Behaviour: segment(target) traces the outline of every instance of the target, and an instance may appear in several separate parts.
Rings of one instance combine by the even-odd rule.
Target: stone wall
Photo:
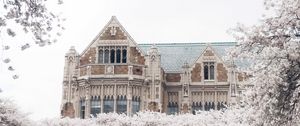
[[[217,66],[217,71],[218,75],[217,78],[218,82],[227,82],[228,76],[227,75],[228,71],[226,69],[223,65],[222,63],[218,63]]]
[[[129,59],[131,63],[135,64],[139,64],[144,65],[145,64],[145,60],[144,55],[143,57],[139,51],[138,51],[136,47],[130,47],[130,59]]]
[[[191,73],[191,76],[192,82],[201,82],[201,64],[200,63],[196,63],[194,68],[193,69]]]
[[[87,52],[86,51],[84,55],[80,57],[80,65],[92,64],[96,63],[96,48],[94,47],[92,47],[88,49]],[[91,62],[89,61],[91,58]]]
[[[75,118],[75,110],[73,104],[69,102],[68,102],[63,105],[63,109],[61,111],[61,116],[64,117]]]
[[[87,74],[87,68],[85,67],[81,67],[80,70],[80,76],[83,76]]]
[[[114,68],[114,74],[128,74],[128,66],[126,65],[115,65]]]
[[[180,82],[181,78],[181,77],[179,73],[168,73],[167,72],[166,77],[167,82]]]
[[[111,31],[110,33],[112,27],[108,27],[100,37],[100,40],[126,40],[127,38],[124,33],[125,32],[121,32],[123,31],[118,27],[116,27],[116,35],[111,35]]]
[[[105,66],[103,65],[93,65],[91,68],[91,74],[94,75],[98,75],[106,73],[105,72]]]

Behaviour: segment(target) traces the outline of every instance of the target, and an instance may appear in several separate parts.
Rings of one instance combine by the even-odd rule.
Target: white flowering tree
[[[1,54],[3,54],[0,61],[8,64],[8,70],[12,71],[14,70],[13,66],[9,65],[11,61],[11,57],[7,57],[5,54],[8,52],[15,49],[24,50],[36,44],[42,47],[43,46],[56,42],[56,38],[62,34],[59,32],[65,28],[61,26],[62,19],[56,14],[48,10],[46,4],[48,0],[0,0],[0,34]],[[62,4],[62,0],[58,0],[58,4]],[[18,76],[13,76],[14,79],[18,78]]]
[[[271,10],[273,16],[265,17],[260,24],[253,27],[247,28],[243,26],[240,26],[236,29],[235,36],[238,42],[238,46],[231,54],[232,56],[242,58],[249,58],[253,65],[247,70],[251,71],[247,74],[253,75],[250,79],[250,83],[254,84],[254,88],[248,89],[244,101],[242,105],[248,109],[248,121],[254,125],[300,125],[300,47],[300,0],[266,0],[264,2],[266,9]]]

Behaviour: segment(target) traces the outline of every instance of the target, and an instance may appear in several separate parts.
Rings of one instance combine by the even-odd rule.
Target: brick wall
[[[217,66],[217,70],[218,74],[217,78],[218,82],[227,82],[228,77],[227,74],[228,71],[226,69],[223,65],[222,63],[218,63]]]
[[[80,65],[83,65],[90,64],[90,56],[91,58],[91,62],[92,64],[96,62],[96,48],[94,47],[90,48],[89,48],[85,54],[81,57],[80,58]]]
[[[167,82],[180,82],[181,78],[181,77],[179,73],[168,73],[167,72],[166,77]]]
[[[131,63],[144,65],[145,63],[144,55],[143,57],[140,52],[135,48],[137,47],[130,47],[130,61]]]
[[[87,68],[85,67],[81,67],[80,70],[80,76],[83,76],[87,74]]]
[[[201,64],[200,63],[196,63],[194,68],[193,69],[191,73],[192,82],[201,82]]]

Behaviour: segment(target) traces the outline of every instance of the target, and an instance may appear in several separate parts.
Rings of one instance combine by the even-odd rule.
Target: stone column
[[[214,108],[216,111],[217,107],[217,91],[215,91],[214,94],[215,94],[214,101]]]
[[[101,105],[100,109],[100,113],[103,113],[103,109],[104,105],[103,106],[104,101],[103,103],[104,96],[104,92],[103,94],[104,88],[103,90],[104,87],[102,82],[101,88],[100,97],[100,107]]]
[[[117,111],[116,108],[117,110],[117,102],[116,104],[117,99],[116,88],[116,83],[114,86],[114,93],[113,97],[114,101],[114,113],[118,112]]]
[[[202,104],[202,110],[204,110],[205,101],[204,100],[204,90],[202,90],[202,99],[201,97]]]

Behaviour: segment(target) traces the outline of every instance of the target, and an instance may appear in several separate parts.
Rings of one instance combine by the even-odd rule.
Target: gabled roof
[[[159,43],[155,44],[159,51],[161,56],[161,65],[163,69],[167,72],[180,72],[182,68],[182,66],[186,61],[189,65],[193,65],[195,61],[201,55],[204,50],[208,45],[208,43]],[[209,43],[210,45],[214,50],[221,58],[226,55],[226,51],[232,47],[236,46],[236,42],[212,42],[214,43]],[[152,44],[139,44],[140,50],[141,48],[143,52],[145,55],[147,51],[151,48]]]
[[[112,16],[110,20],[109,21],[97,35],[90,43],[83,51],[80,55],[82,56],[89,48],[90,47],[95,43],[99,41],[101,41],[100,38],[100,37],[108,27],[113,26],[115,26],[121,28],[121,29],[127,37],[127,38],[126,42],[127,41],[132,45],[137,46],[137,44],[134,40],[125,29],[121,24],[116,17],[117,16]],[[139,51],[139,48],[138,49]]]

